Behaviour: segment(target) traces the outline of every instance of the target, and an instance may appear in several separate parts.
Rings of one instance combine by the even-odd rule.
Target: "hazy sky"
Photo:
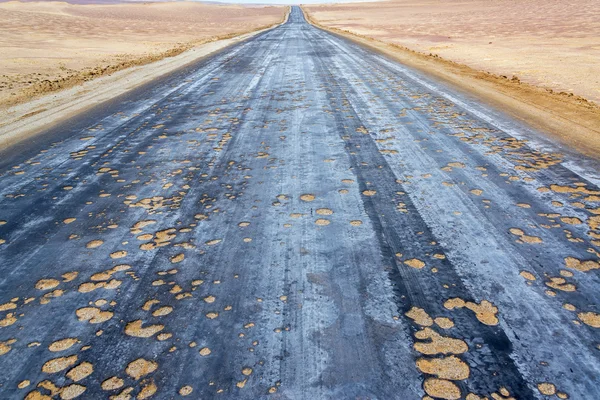
[[[377,0],[320,0],[208,0],[211,2],[235,3],[256,4],[308,4],[331,3],[343,3],[356,2],[379,1]]]
[[[218,3],[241,4],[282,4],[289,5],[312,4],[340,3],[363,2],[383,1],[381,0],[178,0],[181,1],[195,1],[207,3]],[[80,2],[85,3],[89,2],[94,3],[94,2],[103,3],[111,3],[114,1],[108,0],[90,0],[86,1],[58,0],[56,1],[64,1],[78,3]],[[148,2],[148,0],[119,0],[121,1],[132,2]],[[177,0],[149,0],[150,1],[179,1]],[[1,2],[6,0],[0,0]],[[118,0],[114,2],[119,2]]]

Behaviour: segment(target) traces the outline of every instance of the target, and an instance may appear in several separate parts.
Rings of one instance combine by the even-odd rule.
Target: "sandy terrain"
[[[432,53],[463,64],[510,78],[516,76],[522,81],[555,90],[577,94],[600,104],[600,10],[597,0],[581,0],[570,2],[554,0],[396,0],[388,2],[307,6],[310,15],[321,24],[407,47],[427,54]]]
[[[130,66],[143,64],[180,53],[193,46],[213,40],[255,30],[280,22],[285,12],[286,7],[249,7],[192,3],[161,3],[102,5],[76,5],[59,2],[0,3],[0,106],[12,105],[42,94],[83,82]]]
[[[253,36],[273,28],[269,28],[201,44],[179,54],[167,57],[147,64],[128,67],[112,73],[88,80],[56,92],[47,93],[34,99],[2,109],[2,117],[0,121],[0,151],[10,146],[25,140],[97,105],[119,96],[150,82],[155,82],[158,78],[162,78],[184,67],[236,43],[246,40]]]

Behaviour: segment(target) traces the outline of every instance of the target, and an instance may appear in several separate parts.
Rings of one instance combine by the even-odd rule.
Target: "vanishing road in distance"
[[[600,261],[600,194],[597,163],[562,149],[514,120],[389,59],[307,24],[300,9],[294,6],[288,22],[68,122],[0,158],[0,398],[171,399],[175,398],[228,399],[600,399]]]

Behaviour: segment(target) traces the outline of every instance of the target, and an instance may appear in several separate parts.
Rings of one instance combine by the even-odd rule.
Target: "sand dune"
[[[352,4],[314,5],[305,7],[316,21],[326,26],[346,30],[427,53],[432,53],[448,59],[499,75],[516,76],[523,81],[558,91],[574,93],[600,104],[600,8],[597,0],[580,0],[573,2],[553,0],[395,0],[387,2]]]
[[[258,29],[281,21],[286,9],[282,7],[249,7],[181,2],[163,3],[136,3],[105,5],[77,5],[60,2],[9,2],[0,4],[0,105],[9,105],[21,102],[37,95],[62,88],[133,65],[139,65],[181,52],[195,45],[212,40]]]

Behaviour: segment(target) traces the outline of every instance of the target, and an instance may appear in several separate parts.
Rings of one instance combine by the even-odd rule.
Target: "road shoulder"
[[[153,63],[132,67],[56,92],[8,108],[2,111],[2,116],[0,120],[0,150],[5,150],[11,146],[41,133],[58,124],[105,102],[129,92],[143,85],[172,73],[212,55],[228,47],[251,38],[287,22],[289,14],[289,9],[282,22],[267,28],[229,38],[203,44],[175,56],[164,58]]]
[[[579,97],[552,92],[545,89],[518,81],[476,70],[470,67],[435,56],[417,52],[410,49],[346,31],[325,26],[314,20],[303,7],[306,20],[314,26],[386,55],[407,66],[415,69],[444,82],[457,90],[474,96],[481,101],[503,111],[562,144],[574,149],[582,154],[596,159],[600,159],[600,106]]]

